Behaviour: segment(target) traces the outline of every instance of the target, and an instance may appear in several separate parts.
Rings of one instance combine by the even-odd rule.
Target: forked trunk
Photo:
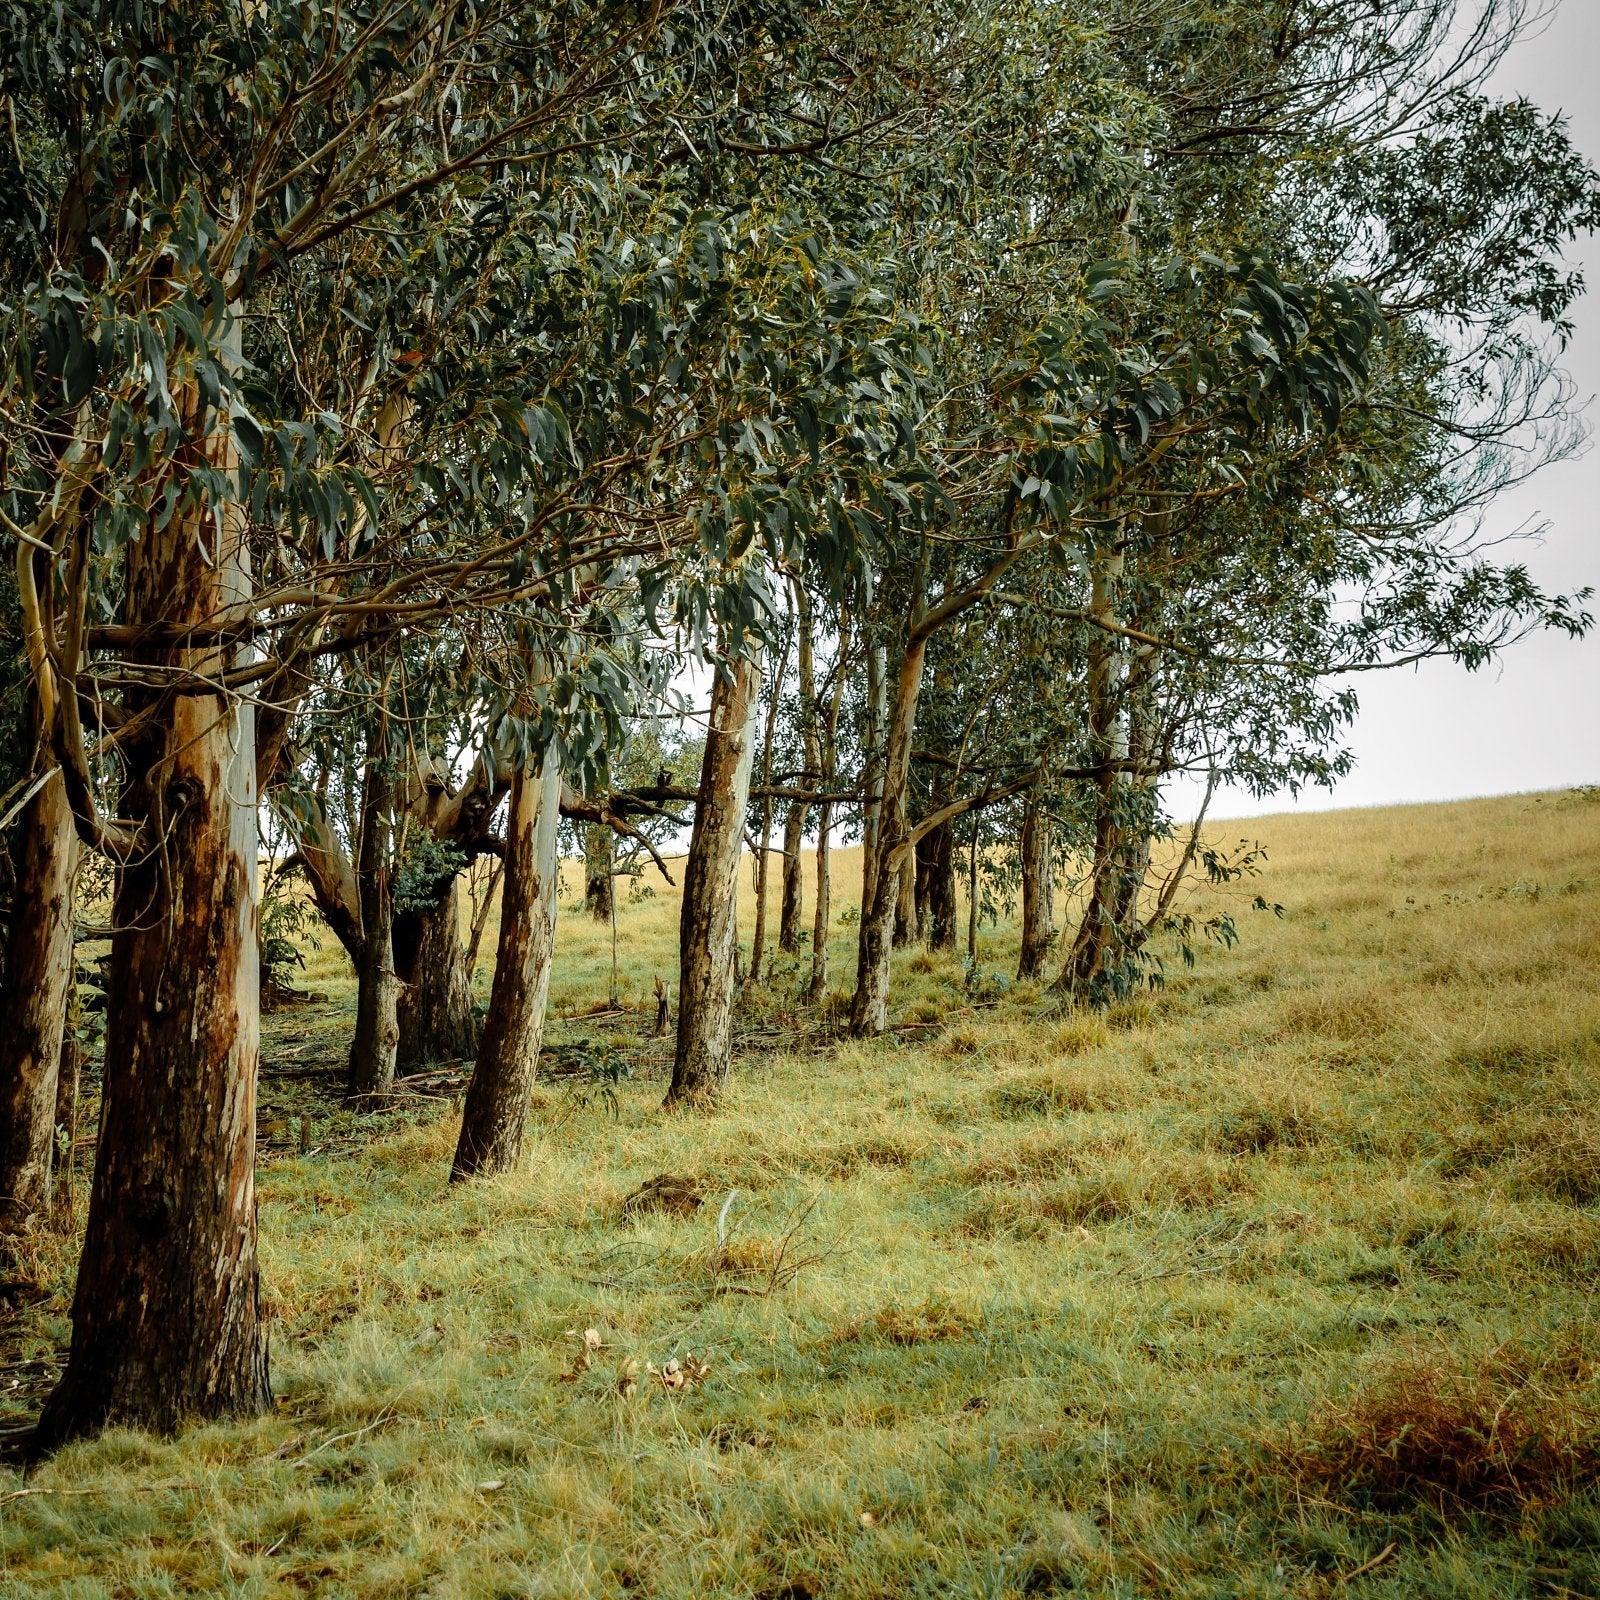
[[[1021,950],[1017,975],[1019,980],[1036,978],[1042,973],[1054,933],[1052,840],[1049,819],[1038,806],[1030,802],[1025,808],[1020,847],[1022,883],[1022,925]]]
[[[554,942],[558,871],[557,834],[560,800],[560,763],[551,752],[537,772],[517,772],[511,790],[499,940],[490,1004],[475,1068],[465,1096],[462,1125],[451,1175],[452,1181],[510,1171],[519,1164],[540,1052]]]
[[[674,1068],[666,1105],[713,1101],[726,1082],[730,1065],[738,870],[754,753],[761,670],[757,662],[740,658],[716,675],[689,855],[685,864],[680,930],[679,1010]]]
[[[78,857],[78,839],[63,776],[57,771],[29,801],[20,820],[21,846],[7,954],[0,983],[0,1161],[0,1233],[22,1232],[49,1212],[58,1078],[73,978],[73,889]]]
[[[477,1047],[477,1025],[472,1003],[471,966],[467,947],[462,938],[459,877],[453,877],[442,893],[431,905],[395,911],[393,928],[394,968],[399,980],[398,1009],[399,1038],[397,1056],[400,1066],[415,1068],[435,1062],[471,1059]]]
[[[257,853],[254,720],[251,703],[206,693],[165,694],[130,689],[128,710],[146,720],[126,751],[129,775],[122,806],[149,840],[118,872],[107,1010],[101,1130],[73,1307],[71,1348],[63,1378],[47,1401],[31,1449],[38,1454],[111,1422],[172,1432],[185,1418],[252,1414],[270,1407],[267,1350],[260,1312],[254,1179],[256,1080],[259,1044]],[[160,527],[153,520],[129,549],[125,617],[131,622],[199,623],[248,594],[241,516],[206,508]],[[197,680],[214,679],[228,662],[218,649],[150,646],[134,654],[160,678],[179,670]],[[237,464],[225,434],[207,446],[215,466],[231,474]]]

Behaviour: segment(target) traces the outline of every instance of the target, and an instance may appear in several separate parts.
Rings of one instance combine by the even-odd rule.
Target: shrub
[[[1388,1508],[1423,1499],[1441,1509],[1486,1507],[1496,1503],[1545,1504],[1600,1468],[1600,1397],[1594,1393],[1596,1366],[1585,1355],[1569,1350],[1538,1358],[1508,1347],[1466,1367],[1455,1367],[1435,1352],[1396,1360],[1347,1400],[1327,1408],[1313,1420],[1310,1437],[1289,1453],[1298,1477],[1342,1494],[1358,1494]]]

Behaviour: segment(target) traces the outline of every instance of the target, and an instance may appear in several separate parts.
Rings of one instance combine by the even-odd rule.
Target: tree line
[[[827,997],[832,841],[860,837],[864,870],[848,1027],[866,1037],[887,1029],[895,944],[955,945],[959,876],[973,917],[1001,873],[1021,898],[1021,969],[1078,1005],[1107,1005],[1159,973],[1159,946],[1235,934],[1183,912],[1185,877],[1234,878],[1251,862],[1173,832],[1162,789],[1178,773],[1270,791],[1338,778],[1360,673],[1441,655],[1477,667],[1531,629],[1584,630],[1586,595],[1546,594],[1483,519],[1494,494],[1581,437],[1557,358],[1580,281],[1559,252],[1600,218],[1600,186],[1555,115],[1486,94],[1486,78],[1533,15],[1524,0],[879,0],[624,0],[252,0],[0,4],[1,531],[14,558],[0,600],[9,639],[0,802],[10,914],[0,994],[0,1213],[13,1233],[48,1213],[57,1100],[74,1071],[74,941],[109,936],[101,1120],[67,1363],[33,1443],[41,1453],[113,1421],[160,1428],[271,1403],[253,1191],[264,829],[273,881],[300,881],[359,978],[348,1092],[381,1100],[405,1063],[472,1058],[452,1179],[506,1171],[521,1158],[549,985],[562,828],[583,850],[590,909],[610,916],[618,861],[670,873],[662,840],[687,826],[670,1107],[709,1107],[726,1081],[738,986],[767,979],[774,945],[805,1001]],[[479,1025],[462,922],[461,893],[483,862],[501,907],[487,1012]],[[762,890],[754,929],[736,927],[737,871],[751,845]],[[687,668],[710,680],[705,726],[676,733]],[[1081,883],[1082,917],[1057,933],[1052,891],[1066,869]]]

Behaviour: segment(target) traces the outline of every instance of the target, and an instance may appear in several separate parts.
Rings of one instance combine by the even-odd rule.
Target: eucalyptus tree
[[[1571,439],[1564,394],[1545,347],[1580,284],[1559,262],[1560,245],[1600,218],[1594,178],[1558,124],[1524,103],[1489,104],[1477,88],[1527,14],[1518,3],[1469,6],[1423,0],[1374,13],[1331,0],[1307,7],[1222,7],[1202,14],[1147,7],[1118,41],[1162,115],[1119,251],[1131,283],[1177,252],[1270,250],[1286,269],[1356,281],[1384,313],[1383,337],[1334,428],[1318,438],[1272,440],[1248,415],[1234,482],[1215,482],[1202,444],[1175,448],[1153,492],[1116,501],[1117,537],[1096,572],[1101,627],[1087,684],[1103,771],[1090,902],[1060,981],[1066,992],[1096,1000],[1136,983],[1151,918],[1139,911],[1164,772],[1198,764],[1264,790],[1334,777],[1345,763],[1336,736],[1356,705],[1352,688],[1324,686],[1341,672],[1445,653],[1474,666],[1529,627],[1582,628],[1581,601],[1541,595],[1522,568],[1476,546],[1469,523],[1515,472],[1529,470]],[[1151,317],[1169,316],[1171,295],[1163,281],[1147,289]]]
[[[0,388],[9,446],[0,483],[41,727],[83,841],[118,864],[101,1139],[66,1372],[39,1425],[40,1450],[113,1419],[171,1427],[186,1415],[252,1411],[269,1399],[257,1280],[253,1161],[257,731],[272,750],[312,663],[366,652],[473,610],[545,595],[559,611],[597,564],[666,562],[700,535],[693,511],[620,491],[622,479],[665,475],[741,403],[736,379],[684,396],[665,346],[723,291],[723,247],[740,237],[691,203],[671,210],[670,249],[630,264],[613,297],[645,364],[596,391],[592,417],[557,398],[583,388],[569,345],[539,371],[497,329],[538,275],[580,270],[589,245],[607,250],[606,195],[627,193],[632,153],[694,152],[706,138],[767,140],[768,124],[716,87],[733,60],[749,82],[787,67],[790,16],[659,5],[474,6],[166,8],[87,0],[81,5],[5,7],[4,92],[16,112],[3,270],[9,333]],[[395,287],[362,319],[342,285],[385,274]],[[608,430],[618,404],[622,437],[592,456],[585,421]],[[547,253],[512,259],[529,231]],[[549,214],[524,229],[545,182]],[[326,320],[297,326],[298,305]]]

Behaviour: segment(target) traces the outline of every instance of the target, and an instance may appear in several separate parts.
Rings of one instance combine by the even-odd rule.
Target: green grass
[[[792,1005],[790,978],[751,998],[732,1093],[715,1117],[660,1115],[667,1047],[638,1037],[653,973],[672,976],[675,895],[620,908],[625,989],[640,1018],[583,1019],[609,987],[609,931],[563,913],[551,1043],[605,1040],[637,1063],[613,1116],[558,1078],[540,1087],[527,1169],[512,1180],[447,1189],[457,1112],[447,1099],[356,1118],[331,1098],[349,1024],[350,988],[325,949],[307,982],[329,999],[268,1018],[261,1232],[279,1406],[271,1417],[158,1439],[116,1431],[0,1488],[0,1595],[677,1596],[1551,1596],[1600,1594],[1600,1326],[1600,806],[1581,793],[1252,823],[1273,852],[1261,889],[1286,916],[1239,915],[1245,940],[1103,1018],[1058,1014],[1029,986],[974,1004],[955,961],[908,953],[897,972],[895,1019],[935,1023],[868,1045],[834,1042]],[[20,1274],[38,1285],[3,1326],[18,1417],[66,1339],[73,1241],[66,1229],[31,1241]],[[692,1217],[619,1217],[621,1198],[664,1171],[695,1181],[708,1200]],[[1016,944],[1006,924],[984,930],[983,967],[1009,972]],[[692,1354],[710,1370],[677,1390],[656,1374]],[[845,983],[854,928],[839,926],[835,978]],[[302,1110],[321,1151],[293,1152]],[[716,1218],[736,1188],[721,1250]]]

